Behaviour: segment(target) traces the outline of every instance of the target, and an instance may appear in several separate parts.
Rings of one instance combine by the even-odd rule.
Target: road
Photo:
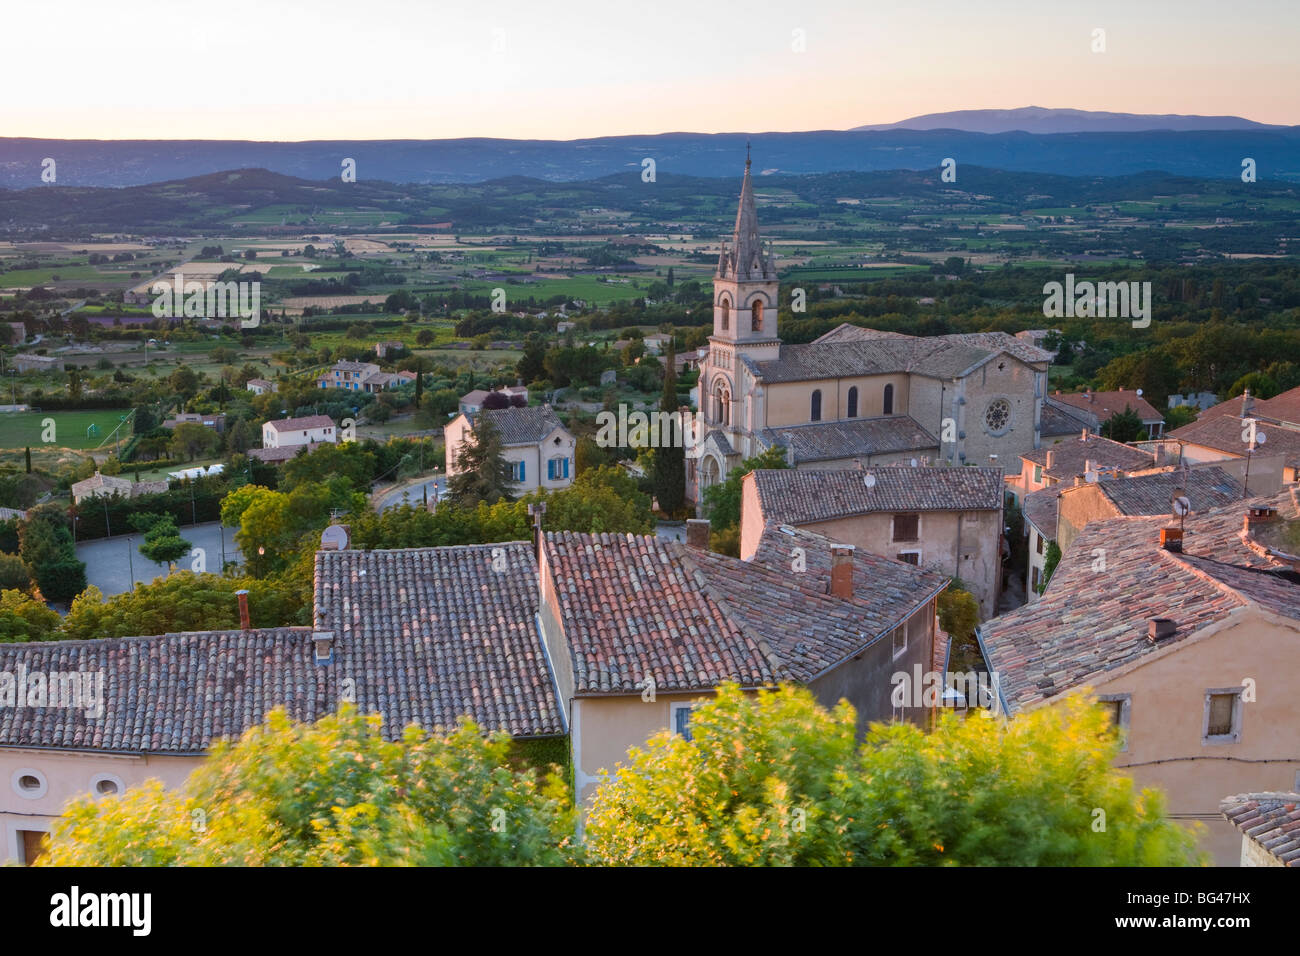
[[[97,586],[106,597],[131,590],[134,581],[147,582],[166,574],[164,568],[141,555],[137,549],[144,539],[139,533],[83,542],[77,545],[77,557],[86,564],[87,583]],[[180,527],[181,536],[192,544],[192,554],[175,563],[178,569],[203,570],[220,574],[222,559],[222,533],[219,521]],[[242,556],[234,542],[234,529],[223,529],[226,561],[242,562]]]
[[[444,492],[446,484],[446,477],[435,477],[416,484],[410,485],[388,493],[379,498],[375,506],[377,511],[382,512],[390,508],[408,504],[415,506],[423,505],[426,490],[431,504],[438,500]]]

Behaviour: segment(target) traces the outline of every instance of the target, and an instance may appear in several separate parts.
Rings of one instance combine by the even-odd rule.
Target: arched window
[[[714,421],[722,425],[729,425],[730,405],[730,397],[729,392],[724,383],[720,382],[716,385],[714,393],[715,399],[715,412]]]
[[[720,304],[721,323],[720,327],[723,332],[729,330],[729,309],[730,311],[729,301],[724,297]]]
[[[883,399],[883,414],[888,415],[893,414],[894,387],[891,383],[884,386]]]
[[[814,390],[811,397],[810,421],[816,422],[821,420],[822,400],[822,395],[820,390]]]
[[[751,308],[752,328],[753,333],[762,331],[764,305],[762,299],[754,300]]]
[[[854,418],[858,416],[858,388],[855,386],[849,389],[848,394],[847,417]]]

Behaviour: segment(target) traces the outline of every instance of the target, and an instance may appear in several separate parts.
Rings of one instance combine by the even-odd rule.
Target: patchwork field
[[[131,409],[117,409],[65,411],[0,413],[0,449],[46,448],[55,447],[83,451],[98,448],[120,424]],[[45,443],[47,419],[53,419],[55,441]],[[125,426],[118,433],[118,438],[130,438],[129,426]]]

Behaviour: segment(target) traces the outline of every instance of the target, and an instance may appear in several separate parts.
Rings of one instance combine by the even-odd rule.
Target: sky
[[[226,0],[220,4],[173,0],[70,0],[56,5],[10,1],[4,12],[6,42],[0,60],[0,136],[94,139],[227,139],[278,140],[484,137],[566,139],[627,134],[841,129],[948,110],[1037,106],[1142,113],[1232,114],[1267,123],[1300,125],[1300,2],[1296,0],[899,0],[556,0],[364,0]],[[1104,30],[1104,52],[1093,52],[1095,30]]]

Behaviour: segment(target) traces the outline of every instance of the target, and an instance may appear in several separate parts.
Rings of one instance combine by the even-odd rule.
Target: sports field
[[[94,449],[110,435],[130,410],[126,408],[94,410],[60,410],[44,412],[28,412],[0,413],[0,449],[18,449],[29,446],[63,447],[78,450]],[[45,423],[48,418],[53,420],[53,442],[45,442],[45,438],[50,437]],[[130,425],[123,427],[117,436],[124,441],[130,437]],[[98,426],[95,433],[87,434],[91,425]]]

